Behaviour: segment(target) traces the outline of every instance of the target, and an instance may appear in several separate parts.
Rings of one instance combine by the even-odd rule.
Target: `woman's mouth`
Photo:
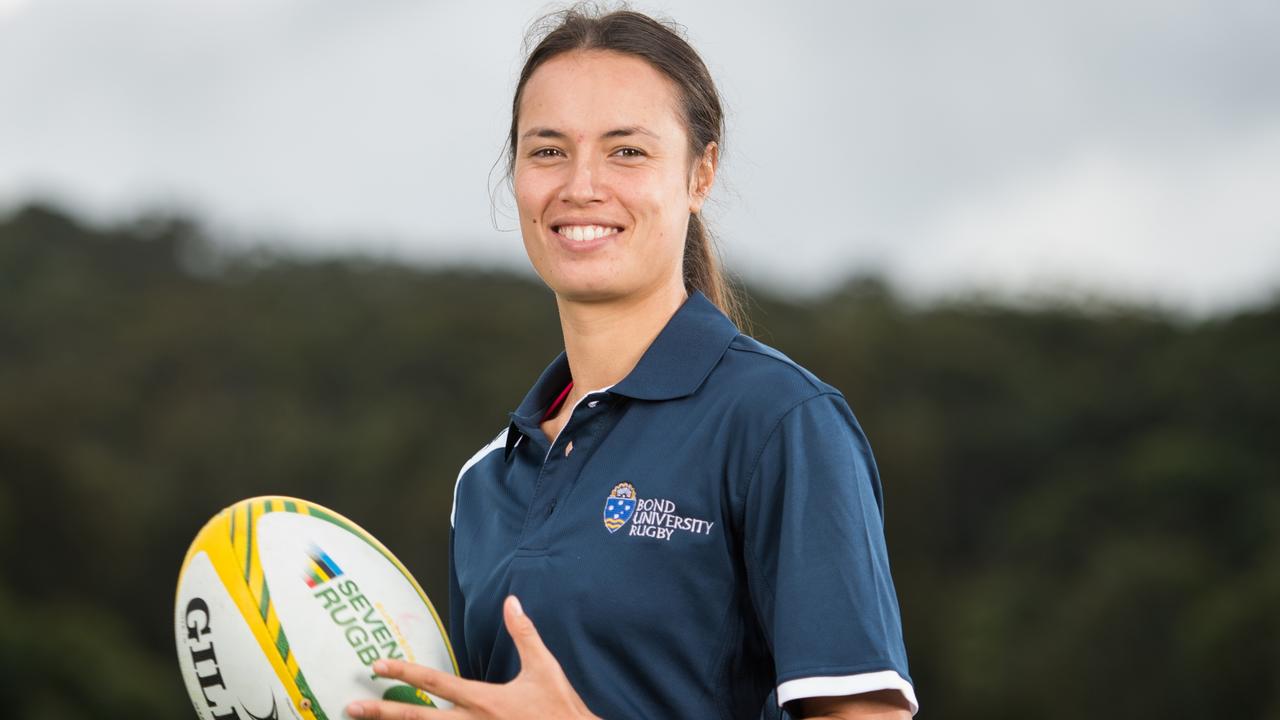
[[[621,228],[613,226],[589,225],[560,225],[552,228],[555,233],[565,240],[574,243],[591,243],[619,233]]]

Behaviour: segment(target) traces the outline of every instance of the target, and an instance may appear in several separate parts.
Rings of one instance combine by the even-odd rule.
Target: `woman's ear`
[[[695,213],[699,212],[713,185],[718,165],[718,145],[714,141],[708,143],[702,156],[698,161],[693,169],[690,182],[690,212]]]

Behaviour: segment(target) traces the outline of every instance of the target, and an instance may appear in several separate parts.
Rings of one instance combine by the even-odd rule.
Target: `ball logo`
[[[307,554],[310,561],[304,573],[303,578],[309,588],[314,588],[342,575],[342,571],[334,561],[323,551],[313,545]]]
[[[603,514],[603,521],[606,528],[612,533],[620,529],[633,515],[637,501],[635,488],[631,483],[623,482],[616,484],[607,499]]]
[[[225,694],[229,689],[219,666],[213,641],[207,638],[212,634],[211,611],[208,603],[201,597],[194,597],[187,604],[185,615],[188,645],[191,659],[205,704],[213,720],[243,720],[235,706],[226,708],[221,712],[222,704],[210,697],[209,691],[215,688]],[[240,707],[251,720],[278,720],[278,707],[273,693],[270,711],[264,715],[255,715],[236,697]]]
[[[367,667],[381,657],[411,661],[413,657],[406,657],[407,642],[397,625],[386,612],[382,603],[368,597],[352,577],[346,575],[334,560],[315,544],[306,552],[307,560],[303,579],[335,628],[339,629],[359,661]],[[383,699],[435,708],[434,702],[423,690],[399,684],[386,689]],[[369,679],[378,679],[378,675],[370,672]]]

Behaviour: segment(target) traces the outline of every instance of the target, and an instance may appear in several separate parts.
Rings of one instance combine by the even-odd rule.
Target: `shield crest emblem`
[[[634,485],[624,482],[616,484],[606,501],[603,513],[603,523],[611,534],[621,528],[631,517],[634,512],[637,500]]]

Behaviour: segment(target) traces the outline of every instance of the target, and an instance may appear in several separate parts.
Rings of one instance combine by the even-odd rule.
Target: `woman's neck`
[[[571,408],[577,400],[589,392],[616,384],[630,373],[648,347],[687,298],[683,283],[640,296],[614,302],[586,303],[557,299],[566,353],[574,384],[564,406]]]

